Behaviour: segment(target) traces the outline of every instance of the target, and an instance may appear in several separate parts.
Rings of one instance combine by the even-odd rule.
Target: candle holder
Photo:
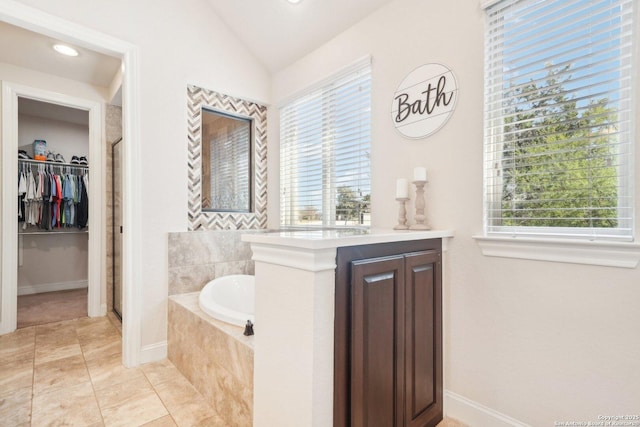
[[[396,198],[399,203],[398,224],[394,228],[394,230],[408,230],[409,226],[407,224],[406,211],[406,207],[405,205],[409,198]]]
[[[413,181],[413,183],[416,187],[416,199],[415,203],[416,213],[414,217],[416,223],[409,228],[412,230],[428,230],[431,228],[425,224],[426,217],[424,213],[425,212],[425,208],[424,187],[427,182],[426,180],[420,180],[418,181]]]

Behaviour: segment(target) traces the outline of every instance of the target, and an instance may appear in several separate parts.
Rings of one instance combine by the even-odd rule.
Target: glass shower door
[[[121,165],[121,145],[122,137],[112,145],[112,198],[113,230],[112,234],[113,240],[113,311],[121,320],[122,318],[122,242],[122,183],[121,174],[122,170]]]

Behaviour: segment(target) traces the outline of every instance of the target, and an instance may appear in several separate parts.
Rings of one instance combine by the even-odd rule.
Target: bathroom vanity
[[[442,265],[441,238],[414,241],[372,244],[337,248],[335,323],[334,427],[399,426],[432,427],[442,420],[443,402],[442,373]]]
[[[251,243],[256,276],[254,358],[254,426],[364,426],[368,425],[411,426],[431,426],[442,418],[442,253],[453,233],[449,231],[403,231],[320,230],[308,231],[247,234],[242,239]]]

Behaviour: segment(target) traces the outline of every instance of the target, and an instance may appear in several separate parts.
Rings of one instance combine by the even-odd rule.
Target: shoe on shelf
[[[76,155],[72,156],[72,158],[70,162],[70,164],[74,164],[79,165],[80,163],[78,156],[74,156]]]
[[[46,157],[46,161],[50,162],[54,162],[56,161],[55,156],[56,155],[52,152],[48,152]]]
[[[18,150],[18,158],[21,159],[30,160],[31,158],[27,153],[25,150]]]
[[[84,165],[88,165],[88,161],[86,157],[84,156],[78,158],[79,164]]]
[[[58,154],[55,154],[55,162],[62,163],[66,163],[64,158],[60,153],[56,153]]]

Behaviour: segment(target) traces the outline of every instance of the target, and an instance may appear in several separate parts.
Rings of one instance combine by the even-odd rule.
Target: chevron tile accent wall
[[[267,228],[267,160],[266,107],[252,102],[222,94],[193,85],[188,85],[188,177],[189,197],[188,201],[189,231],[206,229],[210,230],[261,229]],[[252,118],[254,127],[254,148],[253,152],[254,170],[254,212],[249,213],[227,212],[211,212],[202,210],[202,184],[201,180],[202,154],[201,128],[202,120],[202,107],[207,107],[211,109]]]

